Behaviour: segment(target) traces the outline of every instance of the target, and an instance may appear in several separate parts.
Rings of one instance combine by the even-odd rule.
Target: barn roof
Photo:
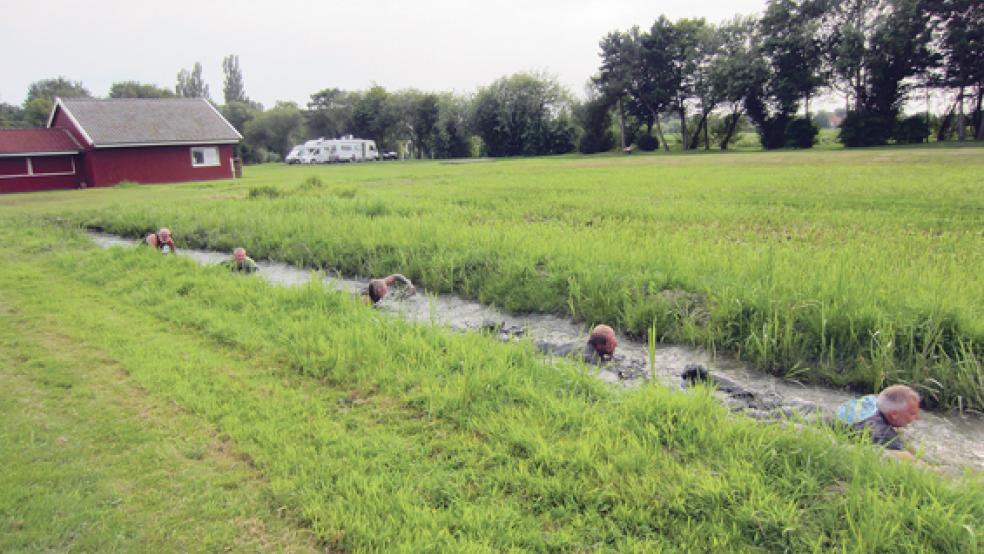
[[[95,147],[183,144],[202,144],[235,143],[243,138],[228,121],[205,99],[170,98],[166,99],[85,99],[81,98],[63,99],[58,98],[49,120],[49,127],[58,109],[65,111]]]
[[[42,155],[78,153],[82,148],[74,138],[65,130],[56,128],[46,129],[33,129],[0,129],[0,157],[6,157],[20,155],[40,154]]]

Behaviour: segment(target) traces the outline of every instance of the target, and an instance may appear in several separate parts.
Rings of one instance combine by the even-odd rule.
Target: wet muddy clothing
[[[584,344],[582,348],[579,343],[575,342],[560,344],[551,343],[543,341],[537,341],[536,345],[539,350],[544,353],[560,357],[574,357],[582,359],[585,363],[598,365],[604,361],[601,355],[589,344]]]
[[[880,411],[874,415],[851,425],[852,429],[858,432],[868,432],[873,443],[884,446],[887,450],[903,450],[904,444],[895,427],[891,426]]]
[[[162,254],[175,253],[177,249],[176,248],[173,238],[169,238],[167,241],[163,240],[159,234],[154,234],[156,237],[156,247]],[[146,238],[144,243],[150,245],[150,244],[146,242]]]
[[[253,273],[260,270],[254,260],[249,257],[246,257],[240,266],[235,259],[224,261],[222,265],[234,272]]]

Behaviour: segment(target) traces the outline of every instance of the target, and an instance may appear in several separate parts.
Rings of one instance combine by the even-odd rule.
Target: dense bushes
[[[810,148],[816,144],[819,131],[818,127],[809,119],[801,118],[791,121],[786,130],[786,146],[794,148]]]
[[[640,150],[644,151],[649,152],[655,151],[659,146],[658,139],[648,134],[644,134],[639,136],[636,143]]]

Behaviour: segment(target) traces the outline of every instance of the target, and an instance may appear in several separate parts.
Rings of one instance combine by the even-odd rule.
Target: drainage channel
[[[650,368],[648,345],[621,335],[615,360],[598,367],[597,376],[606,383],[630,387],[655,379],[673,388],[683,386],[681,375],[687,367],[696,364],[705,366],[718,384],[716,395],[731,409],[759,419],[775,419],[795,414],[830,416],[839,405],[855,395],[826,387],[797,384],[756,370],[727,356],[712,356],[701,350],[683,346],[660,345],[655,351],[654,366]],[[545,314],[512,314],[452,295],[419,294],[407,297],[391,294],[377,305],[382,310],[415,322],[437,323],[458,331],[492,331],[503,341],[529,336],[543,350],[562,350],[565,345],[583,344],[587,335],[586,329],[568,319]],[[919,420],[902,430],[904,438],[928,460],[953,474],[967,468],[984,471],[984,417],[966,414],[937,414],[923,411]],[[320,273],[278,262],[257,261],[260,276],[271,284],[282,286],[296,286],[306,284]],[[231,259],[229,253],[183,248],[178,252],[203,265],[212,265]],[[343,292],[357,294],[366,286],[367,280],[335,276],[324,277],[325,283]],[[139,241],[105,233],[89,232],[90,238],[102,248],[134,246]]]

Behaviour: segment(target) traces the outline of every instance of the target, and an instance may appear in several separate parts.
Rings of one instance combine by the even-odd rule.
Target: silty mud
[[[619,347],[613,360],[597,367],[596,374],[603,382],[625,386],[637,386],[653,378],[676,389],[684,384],[681,375],[687,367],[696,364],[706,367],[717,384],[717,396],[734,411],[740,411],[758,419],[775,419],[792,415],[832,415],[837,406],[856,395],[830,388],[797,384],[753,369],[747,365],[725,356],[713,357],[701,350],[683,346],[660,346],[656,349],[653,367],[650,369],[648,344],[619,335]],[[403,296],[398,287],[377,305],[380,309],[416,322],[439,324],[460,331],[482,331],[492,333],[503,341],[531,338],[543,351],[580,353],[587,338],[586,328],[570,320],[546,314],[511,314],[450,294]],[[911,446],[924,453],[925,459],[952,472],[967,468],[984,471],[984,418],[973,415],[924,413],[920,419],[901,432]],[[260,276],[272,284],[284,286],[299,286],[323,274],[277,262],[257,261]],[[230,259],[232,254],[183,248],[178,253],[190,257],[202,265],[213,265]],[[358,294],[366,287],[368,280],[329,276],[323,278],[326,283],[343,292]],[[101,247],[132,246],[139,241],[108,234],[89,232],[89,236]]]

